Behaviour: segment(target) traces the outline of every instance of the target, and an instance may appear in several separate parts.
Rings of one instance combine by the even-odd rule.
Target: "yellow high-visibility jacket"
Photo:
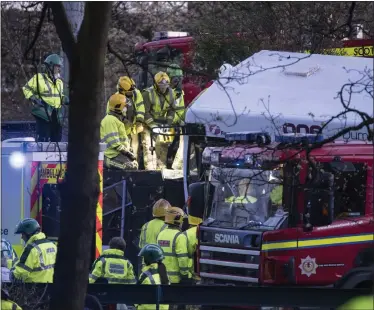
[[[166,258],[163,261],[166,267],[169,279],[172,284],[181,282],[181,277],[192,278],[189,266],[188,241],[186,235],[177,228],[169,225],[167,228],[160,232],[157,238],[157,243],[162,249]]]
[[[47,283],[53,283],[54,266],[56,261],[57,249],[56,245],[51,241],[47,239],[44,233],[40,232],[32,236],[27,242],[19,260],[11,270],[13,278],[26,282]]]
[[[194,226],[188,229],[184,232],[188,240],[188,247],[189,261],[189,265],[190,271],[193,275],[194,273],[194,257],[196,250],[198,242],[197,235],[197,226]]]
[[[161,283],[160,276],[158,271],[158,267],[157,263],[153,263],[153,264],[146,266],[142,269],[142,273],[140,274],[138,284],[145,285],[160,285]],[[156,310],[156,305],[148,304],[140,304],[142,305],[137,305],[137,310]],[[160,305],[159,309],[162,310],[167,310],[169,309],[169,305]]]
[[[61,119],[63,116],[61,110],[64,95],[63,94],[63,83],[61,79],[57,79],[55,84],[46,73],[38,73],[33,76],[26,84],[22,89],[26,99],[29,99],[33,96],[39,98],[45,102],[49,106],[47,109],[49,116],[53,108],[59,109],[59,118]],[[49,118],[46,113],[44,107],[38,106],[34,106],[31,113],[36,116],[41,118],[49,122]]]
[[[161,124],[166,124],[171,125],[175,117],[176,105],[175,94],[171,88],[167,91],[165,95],[161,94],[155,90],[153,86],[143,91],[143,96],[145,108],[145,122],[150,128],[158,126]]]
[[[133,125],[137,123],[143,123],[144,121],[145,114],[145,110],[143,98],[142,93],[137,89],[135,89],[132,99],[133,103],[134,103],[135,115],[133,122]],[[132,133],[134,134],[136,131],[136,126],[129,126],[130,127],[126,128],[127,135],[129,135]],[[109,114],[109,102],[108,100],[107,105],[106,114]],[[120,93],[117,90],[116,94]]]
[[[176,111],[175,116],[173,122],[175,124],[179,124],[183,125],[184,123],[186,110],[185,107],[184,97],[184,93],[183,89],[182,92],[174,90],[173,90],[175,98],[176,98]]]
[[[116,249],[108,249],[103,251],[103,254],[98,257],[93,264],[92,271],[89,276],[89,283],[95,283],[96,279],[102,278],[107,280],[109,284],[136,284],[136,280],[131,262],[127,260],[124,256],[124,252],[120,250]]]
[[[113,158],[119,155],[121,151],[129,150],[129,140],[124,125],[115,115],[109,114],[103,118],[101,122],[100,131],[101,142],[107,144],[107,148],[104,153],[105,156],[109,158]]]
[[[164,223],[164,221],[158,218],[154,218],[154,219],[144,224],[141,229],[139,244],[139,249],[143,248],[146,244],[156,244],[157,242],[157,237],[160,232],[164,230],[167,226],[168,225]]]
[[[3,300],[2,298],[1,303],[1,310],[21,310],[23,309],[16,304],[16,303],[9,300]]]
[[[345,304],[344,305],[339,307],[338,310],[373,310],[374,308],[374,295],[369,295],[367,296],[360,296],[353,299],[349,301]]]

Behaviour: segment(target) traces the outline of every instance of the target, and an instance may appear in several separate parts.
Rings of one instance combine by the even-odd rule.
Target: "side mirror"
[[[332,223],[334,216],[334,175],[331,173],[323,172],[318,175],[318,179],[312,183],[312,187],[307,189],[305,193],[305,208],[304,221],[306,230],[311,230],[313,226],[324,226],[329,225]]]

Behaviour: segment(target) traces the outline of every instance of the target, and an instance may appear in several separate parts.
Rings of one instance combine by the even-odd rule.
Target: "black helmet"
[[[16,226],[15,233],[16,234],[21,234],[23,233],[27,235],[32,235],[40,231],[40,226],[38,222],[34,219],[30,218],[27,218],[23,220]]]

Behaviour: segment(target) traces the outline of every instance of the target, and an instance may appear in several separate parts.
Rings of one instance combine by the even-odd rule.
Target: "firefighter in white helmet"
[[[151,132],[153,128],[155,128],[152,132],[161,133],[161,129],[156,127],[161,127],[164,125],[172,125],[175,117],[176,105],[175,94],[170,86],[170,78],[165,72],[159,71],[154,78],[154,85],[143,92],[143,96],[145,107],[145,121],[146,127],[142,136],[142,140],[144,156],[144,164],[146,170],[153,170],[162,168],[166,166],[166,155],[163,157],[164,148],[160,148],[159,152],[153,152],[153,156],[151,153]],[[171,138],[164,134],[165,135],[160,135],[162,139],[157,142],[165,142],[166,144],[171,143]],[[156,161],[160,154],[165,160],[163,161]]]
[[[127,113],[127,106],[126,97],[121,94],[113,94],[109,100],[109,114],[106,115],[101,122],[100,132],[101,142],[107,144],[107,148],[104,153],[104,164],[107,168],[111,168],[125,170],[136,170],[138,166],[135,155],[131,152],[129,140],[127,136],[123,121],[125,120]]]

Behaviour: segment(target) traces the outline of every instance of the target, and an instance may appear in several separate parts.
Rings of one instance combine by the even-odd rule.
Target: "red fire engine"
[[[206,194],[191,198],[204,204],[204,220],[198,229],[198,239],[197,270],[203,284],[246,285],[335,286],[348,288],[361,287],[371,287],[372,283],[367,267],[374,266],[373,181],[374,150],[370,142],[358,141],[349,142],[337,141],[312,150],[307,161],[305,146],[321,141],[323,137],[312,134],[286,134],[275,137],[275,142],[271,142],[270,135],[263,132],[226,133],[227,146],[205,147],[202,157],[206,180],[193,185],[203,187]]]

